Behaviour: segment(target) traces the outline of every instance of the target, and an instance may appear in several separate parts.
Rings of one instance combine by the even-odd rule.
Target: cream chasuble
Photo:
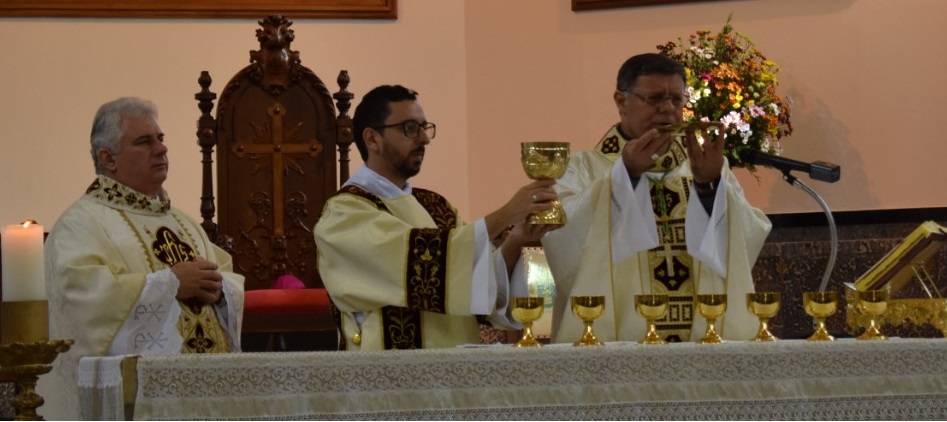
[[[746,310],[745,293],[753,291],[751,269],[770,229],[770,222],[763,213],[748,204],[733,173],[725,164],[710,216],[691,190],[691,175],[685,147],[678,140],[656,163],[655,168],[643,175],[634,188],[619,157],[626,142],[615,126],[610,130],[593,150],[573,153],[567,172],[557,183],[556,187],[569,219],[565,227],[544,236],[543,245],[556,285],[552,334],[553,342],[573,342],[581,337],[583,324],[570,313],[569,297],[575,295],[606,295],[605,314],[594,322],[595,334],[603,341],[638,341],[646,332],[645,321],[634,312],[634,296],[642,293],[661,293],[670,295],[669,313],[656,324],[660,335],[670,341],[694,341],[706,331],[706,323],[693,307],[694,293],[728,293],[726,316],[717,320],[717,332],[726,339],[747,340],[755,334],[759,321]]]
[[[171,207],[164,191],[157,200],[149,198],[101,174],[83,196],[61,215],[45,244],[45,254],[51,338],[76,340],[72,348],[58,359],[52,373],[41,379],[40,388],[48,398],[41,411],[49,419],[76,419],[78,415],[76,384],[76,370],[79,357],[130,354],[197,353],[239,351],[239,336],[243,305],[243,277],[232,272],[232,263],[229,255],[211,242],[198,224],[183,213]],[[224,276],[222,301],[215,305],[202,305],[178,302],[175,298],[179,284],[170,269],[175,263],[201,257],[218,264],[218,271]]]
[[[505,276],[505,265],[501,268],[495,264],[503,258],[490,251],[484,228],[480,242],[475,242],[475,224],[463,224],[455,210],[440,194],[417,188],[410,189],[410,195],[399,192],[385,198],[370,192],[379,190],[355,184],[367,181],[378,185],[380,176],[363,166],[339,192],[329,199],[315,228],[319,271],[334,304],[339,309],[346,350],[363,350],[441,348],[479,342],[479,323],[488,321],[508,329],[519,328],[511,319],[507,307],[508,297],[518,290],[525,294],[525,280],[517,287],[504,288],[509,282]],[[488,249],[487,255],[479,259],[474,246],[481,243]],[[480,302],[471,296],[489,291]],[[486,267],[492,275],[476,271],[477,266]],[[476,288],[478,276],[484,288]]]

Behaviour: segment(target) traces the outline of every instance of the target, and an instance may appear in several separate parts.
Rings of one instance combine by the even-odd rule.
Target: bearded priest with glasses
[[[754,291],[751,270],[772,224],[761,211],[749,205],[723,154],[725,128],[709,123],[681,126],[687,96],[685,66],[661,54],[642,54],[629,58],[620,68],[613,97],[620,119],[592,150],[573,153],[566,173],[555,186],[570,221],[565,227],[544,237],[542,242],[556,285],[552,333],[552,342],[572,342],[582,336],[583,322],[571,316],[568,300],[572,295],[605,295],[605,313],[595,321],[595,333],[601,341],[639,341],[645,336],[648,326],[635,312],[635,294],[668,294],[670,306],[666,317],[657,321],[658,334],[666,341],[695,341],[706,331],[706,321],[696,313],[693,303],[696,294],[727,294],[727,313],[716,321],[716,331],[726,339],[747,340],[754,336],[758,323],[746,308],[745,294]],[[696,136],[706,140],[701,145]]]
[[[488,322],[498,328],[514,330],[522,327],[511,318],[509,298],[528,295],[523,270],[514,271],[522,248],[558,226],[525,224],[528,214],[553,208],[551,201],[557,199],[552,180],[535,181],[520,188],[504,206],[470,224],[464,223],[448,200],[435,192],[412,186],[408,180],[419,172],[427,149],[436,134],[436,125],[427,120],[415,92],[400,85],[382,85],[368,92],[356,108],[353,120],[355,142],[364,163],[327,203],[314,231],[319,272],[338,312],[342,350],[365,350],[443,348],[480,342],[479,324]],[[503,239],[498,248],[492,244],[493,239]]]

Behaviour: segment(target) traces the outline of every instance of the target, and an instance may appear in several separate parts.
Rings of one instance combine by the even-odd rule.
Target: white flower
[[[742,139],[742,144],[749,144],[749,139],[753,133],[748,122],[743,120],[740,112],[732,111],[721,118],[720,122],[726,126],[735,127],[735,134],[739,134]]]

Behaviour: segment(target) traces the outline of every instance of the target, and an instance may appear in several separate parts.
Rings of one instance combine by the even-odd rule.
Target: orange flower
[[[685,121],[703,120],[718,121],[730,126],[726,139],[725,153],[732,165],[742,165],[739,154],[746,149],[758,150],[777,155],[781,151],[780,140],[793,132],[790,121],[791,101],[778,95],[776,89],[779,66],[759,52],[749,38],[734,31],[730,23],[732,14],[720,32],[712,35],[709,30],[699,30],[688,37],[687,43],[680,39],[657,47],[660,52],[681,62],[687,69],[687,84],[690,97],[683,113]]]

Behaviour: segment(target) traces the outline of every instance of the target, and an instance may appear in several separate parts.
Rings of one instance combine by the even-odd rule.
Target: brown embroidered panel
[[[456,226],[456,214],[443,196],[429,190],[414,188],[412,194],[431,216],[438,228],[421,228],[412,230],[410,238],[410,247],[406,268],[408,308],[439,313],[446,313],[447,250],[449,245],[450,230]]]
[[[381,309],[382,315],[382,319],[384,346],[386,350],[393,349],[422,349],[421,315],[419,311],[412,310],[408,308],[391,306],[387,306]]]
[[[206,304],[196,306],[190,303],[190,305],[183,307],[177,326],[178,330],[183,338],[182,353],[225,353],[230,351],[225,330],[217,318],[217,314],[212,305]]]
[[[451,231],[457,225],[457,215],[444,197],[432,191],[416,188],[411,193],[427,211],[437,225],[437,229],[424,228],[412,230],[410,252],[408,258],[406,279],[408,284],[408,304],[409,308],[446,314],[447,253]]]
[[[444,197],[432,191],[418,188],[414,188],[411,193],[418,201],[430,214],[438,228],[444,230],[456,228],[457,223],[457,216],[455,210],[452,208]]]
[[[421,311],[446,313],[447,250],[451,231],[457,224],[457,214],[442,195],[427,190],[414,188],[413,195],[431,216],[438,228],[420,228],[412,229],[409,238],[409,249],[406,258],[406,288],[407,308],[389,306],[382,309],[385,349],[399,349],[422,348]],[[362,188],[354,185],[342,187],[338,192],[356,195],[371,201],[379,210],[390,212],[381,199]]]
[[[375,204],[378,209],[390,213],[387,207],[381,199],[375,195],[356,185],[349,185],[341,187],[335,195],[344,194],[352,194],[366,199]]]
[[[405,278],[406,282],[407,303],[409,308],[426,311],[441,313],[446,313],[446,296],[447,254],[449,231],[439,229],[424,228],[420,229],[412,229],[410,235]]]
[[[601,152],[604,154],[618,154],[621,150],[621,145],[618,140],[618,136],[610,136],[602,142]]]
[[[171,267],[180,262],[191,261],[197,257],[198,255],[190,245],[184,242],[169,228],[162,226],[156,231],[155,240],[152,244],[152,251],[156,258],[160,261]]]
[[[105,176],[99,175],[86,190],[86,194],[95,198],[105,203],[121,208],[157,214],[164,214],[170,210],[170,202],[162,191],[161,198],[153,200],[142,194],[116,181]]]

